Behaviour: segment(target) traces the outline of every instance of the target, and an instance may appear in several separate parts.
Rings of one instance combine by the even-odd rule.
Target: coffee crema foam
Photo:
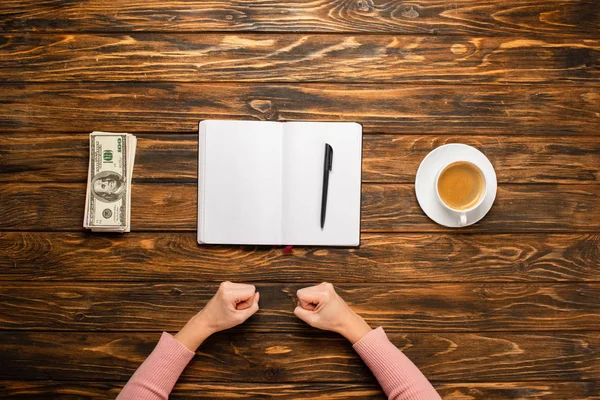
[[[442,201],[450,208],[461,211],[469,209],[476,205],[480,200],[484,192],[485,186],[485,179],[479,168],[469,162],[459,161],[449,165],[440,173],[437,185],[437,190]]]

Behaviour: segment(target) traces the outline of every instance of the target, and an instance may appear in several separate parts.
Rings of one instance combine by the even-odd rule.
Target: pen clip
[[[327,167],[329,171],[332,171],[333,159],[333,150],[331,146],[332,145],[326,144],[326,157],[328,161],[328,165]]]

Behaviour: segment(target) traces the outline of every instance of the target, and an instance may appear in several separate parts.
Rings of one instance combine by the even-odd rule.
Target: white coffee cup
[[[434,181],[436,197],[441,205],[452,213],[456,215],[459,226],[465,226],[469,224],[468,217],[468,213],[477,209],[480,207],[487,194],[487,185],[485,175],[481,167],[475,162],[467,160],[455,160],[445,164],[440,168]],[[453,165],[458,163],[463,163],[468,164],[478,170],[483,180],[483,190],[476,204],[475,204],[467,209],[457,209],[450,206],[443,201],[439,191],[439,181],[440,177],[445,170],[452,165]]]

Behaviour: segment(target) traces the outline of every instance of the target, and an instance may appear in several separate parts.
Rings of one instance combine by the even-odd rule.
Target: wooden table
[[[214,336],[199,350],[174,391],[173,398],[383,398],[376,381],[345,341],[338,336],[311,329],[293,316],[295,289],[323,281],[333,282],[343,297],[374,326],[383,325],[392,341],[422,369],[445,399],[600,399],[600,3],[594,0],[478,0],[401,2],[392,0],[234,1],[90,0],[72,1],[2,0],[0,12],[0,398],[113,398],[154,346],[162,330],[175,331],[209,299],[222,279],[255,283],[261,292],[261,312],[241,327]],[[284,256],[279,248],[196,245],[197,122],[207,119],[358,121],[364,125],[362,241],[359,249],[295,248],[292,256]],[[417,206],[413,180],[420,161],[434,147],[453,142],[472,144],[492,159],[499,181],[498,199],[488,217],[472,227],[454,231],[434,224]],[[88,158],[88,134],[94,130],[135,133],[139,139],[133,185],[132,232],[124,235],[94,234],[82,230]]]

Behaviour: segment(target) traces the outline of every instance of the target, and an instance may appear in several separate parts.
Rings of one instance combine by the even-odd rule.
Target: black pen
[[[332,169],[333,155],[333,150],[331,146],[326,143],[325,146],[324,165],[323,182],[322,197],[321,212],[321,216],[320,225],[322,230],[324,227],[326,214],[327,200],[328,189],[329,179],[329,174]]]

